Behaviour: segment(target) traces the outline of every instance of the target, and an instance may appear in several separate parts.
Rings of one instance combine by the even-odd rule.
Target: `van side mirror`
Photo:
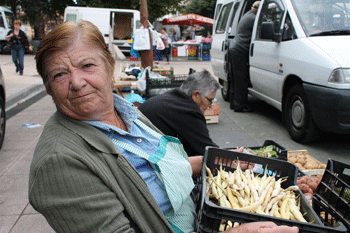
[[[262,22],[261,27],[261,32],[260,30],[261,35],[260,38],[263,39],[268,39],[272,40],[276,42],[280,42],[281,40],[281,33],[275,33],[274,26],[273,22]]]

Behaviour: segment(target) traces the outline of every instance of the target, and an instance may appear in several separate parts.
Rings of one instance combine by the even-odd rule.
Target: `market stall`
[[[203,38],[200,36],[192,36],[192,40],[180,41],[172,42],[171,44],[172,50],[171,54],[171,58],[176,57],[188,57],[189,60],[210,60],[210,48],[211,38]],[[186,15],[177,16],[169,18],[163,20],[162,25],[174,25],[193,26],[194,30],[200,25],[206,25],[213,26],[214,20],[210,18],[202,16],[195,14],[184,14]]]

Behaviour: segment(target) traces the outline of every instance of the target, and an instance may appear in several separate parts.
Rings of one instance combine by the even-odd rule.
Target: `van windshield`
[[[349,0],[292,0],[293,5],[298,17],[305,32],[309,36],[316,36],[339,35],[350,35],[350,4]]]
[[[5,16],[7,23],[7,24],[9,28],[13,28],[14,17],[13,13],[9,12],[6,12],[5,10]]]

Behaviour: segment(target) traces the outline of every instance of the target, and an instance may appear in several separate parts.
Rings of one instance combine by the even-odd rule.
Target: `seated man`
[[[205,151],[205,146],[217,146],[210,138],[206,123],[206,120],[203,113],[207,108],[211,106],[217,91],[221,87],[217,80],[206,70],[202,70],[204,71],[192,73],[183,83],[180,88],[176,88],[160,95],[152,97],[142,104],[138,108],[152,123],[166,135],[167,135],[179,138],[184,147],[185,150],[189,156],[203,155]]]

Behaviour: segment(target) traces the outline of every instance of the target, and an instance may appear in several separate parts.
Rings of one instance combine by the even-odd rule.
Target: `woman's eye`
[[[53,76],[54,78],[55,79],[56,79],[63,76],[65,74],[62,72],[60,73],[58,73]]]
[[[88,64],[83,65],[83,68],[89,68],[93,66],[93,64],[92,63],[88,63]]]

